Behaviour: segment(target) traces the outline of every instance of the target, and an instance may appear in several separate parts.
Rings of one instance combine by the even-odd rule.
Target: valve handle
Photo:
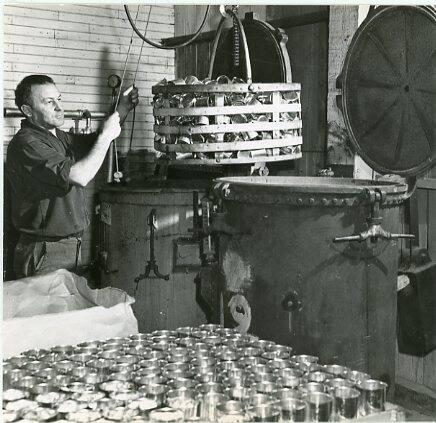
[[[414,239],[416,235],[410,234],[396,234],[386,231],[379,225],[371,225],[367,231],[363,231],[359,234],[355,235],[340,237],[335,237],[332,241],[336,243],[345,242],[362,242],[370,238],[373,243],[379,239],[385,239],[387,240],[404,238],[402,239]]]
[[[333,238],[333,242],[337,243],[344,242],[363,242],[369,238],[374,244],[379,239],[383,239],[387,240],[404,238],[409,239],[415,238],[415,236],[411,234],[394,234],[387,231],[381,226],[382,220],[380,209],[381,204],[385,202],[386,198],[386,193],[378,189],[373,190],[369,189],[364,189],[364,195],[371,205],[371,210],[370,214],[367,218],[368,229],[356,235]]]

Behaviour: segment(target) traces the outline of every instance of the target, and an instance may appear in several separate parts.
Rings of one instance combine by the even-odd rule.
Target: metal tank
[[[366,219],[372,212],[375,226],[379,215],[383,220],[383,227],[393,232],[399,231],[399,204],[407,194],[407,185],[334,178],[288,177],[235,177],[220,179],[215,186],[215,193],[221,200],[222,213],[218,213],[213,227],[219,231],[219,266],[225,279],[223,293],[224,323],[231,326],[249,324],[249,331],[260,337],[293,346],[296,353],[317,355],[324,363],[335,362],[370,373],[389,382],[395,366],[396,290],[398,252],[395,236],[388,240],[370,239]],[[361,233],[367,240],[360,242],[334,242],[335,237]],[[371,206],[371,198],[384,197],[383,206],[376,212],[381,203],[375,201]]]
[[[411,194],[413,184],[332,178],[292,177],[237,177],[216,179],[214,189],[218,209],[211,227],[217,232],[222,314],[226,326],[235,326],[259,336],[292,346],[296,353],[315,354],[324,362],[334,362],[364,371],[393,385],[395,372],[396,314],[396,288],[398,264],[399,212],[401,203]],[[429,169],[435,162],[434,112],[434,79],[432,73],[435,45],[435,13],[431,7],[374,7],[354,36],[338,84],[342,89],[342,96],[338,99],[351,140],[360,155],[376,170],[382,173],[395,173],[413,180],[416,175]]]

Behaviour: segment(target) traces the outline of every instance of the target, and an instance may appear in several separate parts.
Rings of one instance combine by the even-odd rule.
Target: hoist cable
[[[132,44],[133,44],[133,37],[134,33],[132,32],[128,49],[125,61],[119,89],[118,92],[114,108],[114,111],[116,111],[118,106],[125,76],[129,57]],[[120,174],[119,169],[119,163],[117,147],[117,141],[116,137],[113,141],[115,158],[116,172],[116,174]],[[135,21],[136,21],[138,17],[139,9],[140,5],[139,4],[136,13]]]
[[[140,52],[139,54],[135,72],[133,81],[133,85],[135,83],[138,70],[140,61],[142,55],[142,51],[144,46],[145,41],[143,38],[142,41]],[[150,19],[152,5],[150,5],[146,24],[144,32],[144,37],[145,37],[148,27]]]
[[[180,48],[188,45],[194,41],[200,34],[205,25],[207,17],[210,7],[210,5],[207,5],[206,11],[202,22],[200,26],[193,36],[186,41],[182,43],[172,46],[166,46],[160,43],[154,42],[148,39],[143,35],[141,33],[138,29],[130,14],[128,6],[124,4],[124,8],[128,19],[135,33],[144,41],[148,44],[154,47],[161,49],[166,49],[168,50]]]
[[[132,148],[133,140],[134,129],[136,117],[136,105],[133,109],[133,117],[131,130],[129,146],[129,152]],[[142,51],[144,46],[144,40],[142,40],[141,48],[139,54],[136,66],[136,68],[133,80],[133,86],[135,83],[139,67],[140,61],[142,55]],[[144,37],[145,37],[148,27],[150,19],[152,5],[150,5],[145,29],[144,32]],[[138,9],[139,11],[139,7],[138,5]]]

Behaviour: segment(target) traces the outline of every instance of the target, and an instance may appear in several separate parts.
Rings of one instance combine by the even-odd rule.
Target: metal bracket
[[[169,280],[170,274],[163,274],[159,272],[158,265],[155,256],[154,247],[155,235],[155,231],[157,227],[156,209],[152,209],[150,213],[147,218],[147,224],[150,228],[150,258],[147,262],[146,268],[144,273],[140,275],[135,278],[135,282],[138,286],[140,280],[148,278],[152,270],[157,278],[165,280]]]

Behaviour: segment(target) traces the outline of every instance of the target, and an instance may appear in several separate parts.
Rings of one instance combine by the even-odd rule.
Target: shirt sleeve
[[[18,158],[21,164],[31,177],[38,181],[43,191],[50,196],[58,196],[65,195],[70,190],[70,183],[69,176],[71,167],[74,163],[74,159],[70,157],[61,154],[54,148],[42,142],[34,141],[22,145],[18,153]]]

